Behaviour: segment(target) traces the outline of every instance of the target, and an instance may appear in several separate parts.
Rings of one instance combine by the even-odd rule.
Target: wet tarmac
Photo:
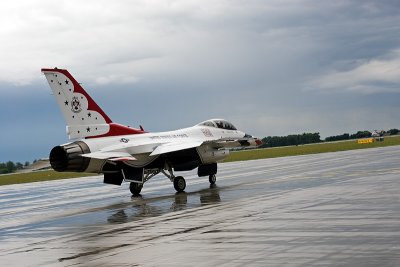
[[[146,183],[141,198],[131,198],[127,184],[117,187],[102,184],[101,176],[20,185],[0,186],[0,266],[244,266],[400,266],[400,146],[393,147],[220,164],[217,185],[211,188],[207,178],[197,178],[194,172],[182,173],[186,178],[187,184],[186,193],[176,194],[168,179],[158,176]]]

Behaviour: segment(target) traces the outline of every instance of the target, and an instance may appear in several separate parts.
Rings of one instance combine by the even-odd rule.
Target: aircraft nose
[[[263,144],[262,140],[261,140],[257,138],[256,137],[255,142],[257,145],[258,146],[262,145]]]
[[[259,146],[263,144],[262,140],[261,140],[258,138],[246,133],[244,137],[246,138],[253,139],[253,143],[254,141],[253,145],[253,147],[255,142],[255,146]]]
[[[261,146],[263,142],[261,141],[263,140],[258,139],[257,137],[255,141],[257,145],[257,146]]]

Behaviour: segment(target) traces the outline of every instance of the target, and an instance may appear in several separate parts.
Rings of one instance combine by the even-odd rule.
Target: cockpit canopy
[[[225,120],[219,119],[214,119],[206,121],[205,121],[197,125],[201,126],[205,126],[217,128],[229,130],[237,130],[237,128],[231,123]]]

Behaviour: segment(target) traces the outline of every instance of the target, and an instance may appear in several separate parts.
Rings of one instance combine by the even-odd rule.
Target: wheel
[[[185,179],[181,176],[179,176],[174,178],[174,187],[177,192],[183,192],[186,186],[186,184]]]
[[[214,185],[216,182],[216,175],[214,174],[210,175],[209,176],[209,181],[211,185]]]
[[[130,185],[130,192],[133,193],[131,194],[136,196],[139,195],[143,187],[143,184],[142,184],[131,182]]]

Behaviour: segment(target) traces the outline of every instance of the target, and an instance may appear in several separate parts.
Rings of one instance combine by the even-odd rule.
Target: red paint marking
[[[90,96],[80,85],[67,70],[63,69],[43,69],[40,71],[45,72],[57,72],[65,75],[73,84],[74,88],[74,92],[83,94],[86,98],[88,102],[88,110],[91,110],[96,111],[102,115],[106,122],[107,123],[112,123],[111,119],[107,116],[104,112],[95,102]]]
[[[115,158],[110,160],[113,161],[118,161],[122,162],[134,160],[132,158],[122,157],[120,158]]]
[[[108,133],[102,135],[86,137],[87,138],[95,138],[113,136],[130,135],[137,134],[142,134],[147,132],[138,129],[132,128],[122,125],[115,123],[110,123],[110,129]]]

